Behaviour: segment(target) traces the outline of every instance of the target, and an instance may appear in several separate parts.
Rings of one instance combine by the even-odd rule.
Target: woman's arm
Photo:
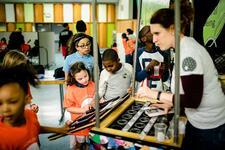
[[[184,92],[184,95],[180,95],[181,101],[181,107],[192,108],[196,108],[200,105],[203,94],[203,85],[204,79],[203,75],[189,75],[187,76],[181,76],[181,79]]]

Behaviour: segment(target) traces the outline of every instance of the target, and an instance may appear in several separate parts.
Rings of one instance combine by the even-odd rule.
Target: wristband
[[[160,96],[162,92],[160,91],[159,91],[157,96],[157,100],[160,100]]]

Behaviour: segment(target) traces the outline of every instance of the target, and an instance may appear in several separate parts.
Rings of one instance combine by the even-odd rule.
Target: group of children
[[[95,83],[92,81],[93,77],[93,71],[94,61],[93,56],[90,55],[90,48],[91,44],[88,38],[83,34],[79,34],[74,40],[74,47],[76,48],[76,52],[70,55],[66,58],[64,66],[65,76],[67,86],[65,95],[64,100],[64,106],[67,111],[71,114],[71,121],[73,121],[77,118],[83,115],[92,107],[94,107],[95,103],[94,97],[95,95]],[[99,86],[99,95],[101,99],[100,102],[107,101],[116,97],[125,95],[128,91],[130,87],[131,83],[132,73],[132,65],[125,63],[121,63],[116,51],[112,49],[106,49],[103,54],[102,61],[104,68],[100,75]],[[87,144],[90,130],[89,128],[73,133],[71,140],[71,147],[75,149],[89,149],[89,145]]]
[[[1,133],[5,133],[0,135],[1,138],[0,149],[8,149],[27,148],[34,145],[38,148],[38,134],[44,132],[68,133],[67,132],[68,127],[57,128],[45,127],[41,127],[38,122],[35,112],[38,112],[38,107],[33,107],[36,105],[30,105],[32,97],[30,90],[30,84],[36,86],[37,80],[31,66],[29,65],[27,57],[21,52],[12,50],[6,54],[2,65],[0,69],[1,73],[0,80],[1,80],[0,89],[0,129]],[[84,33],[80,33],[73,37],[73,45],[76,52],[66,57],[63,69],[65,73],[66,91],[64,98],[64,107],[71,115],[71,121],[75,120],[79,117],[86,114],[86,113],[90,108],[95,106],[95,84],[93,81],[93,75],[94,59],[90,52],[91,43],[88,37]],[[124,95],[131,90],[132,71],[133,67],[128,63],[121,63],[117,52],[113,49],[107,49],[103,52],[102,59],[102,63],[104,67],[100,74],[99,87],[98,91],[100,99],[100,103]],[[74,133],[71,139],[72,147],[76,149],[89,149],[88,140],[90,128],[88,128]],[[142,71],[149,67],[145,73],[148,75],[152,75],[151,69],[158,64],[156,61],[150,66],[142,66],[139,71]],[[14,140],[19,142],[12,143],[7,141],[7,139],[17,132],[22,133],[14,137]],[[22,141],[18,140],[21,136],[27,137],[24,139],[33,139]],[[153,58],[149,59],[144,58],[138,60],[153,61]],[[146,37],[148,42],[152,42],[148,40],[151,37]],[[160,58],[160,62],[163,62],[163,58]],[[149,77],[145,76],[141,81]],[[143,48],[142,53],[147,51]],[[12,127],[10,134],[7,133]],[[146,49],[149,47],[146,43]],[[7,72],[9,75],[4,76]],[[139,63],[143,65],[143,61]],[[136,78],[140,78],[139,74]],[[32,134],[29,133],[32,129]]]
[[[67,83],[66,93],[64,99],[64,106],[67,111],[70,112],[72,121],[80,116],[84,115],[89,108],[94,107],[95,85],[92,79],[93,79],[94,59],[92,55],[90,55],[91,48],[91,42],[84,33],[80,33],[73,37],[73,45],[75,49],[75,53],[68,56],[65,60],[63,69],[65,73],[66,85]],[[100,72],[99,87],[98,92],[100,99],[100,103],[121,96],[125,95],[127,92],[131,91],[132,73],[133,68],[131,64],[127,63],[121,63],[117,52],[113,49],[106,49],[103,53],[102,58],[102,62],[104,69]],[[160,67],[159,65],[163,66],[164,58],[159,50],[155,49],[154,45],[152,41],[152,35],[150,31],[150,27],[148,26],[145,34],[143,34],[142,39],[145,46],[138,50],[138,56],[137,75],[136,80],[141,82],[146,79],[152,81],[152,80],[162,82],[161,78],[163,78],[162,74],[166,74],[162,68],[158,68],[158,75],[154,69],[155,66]],[[78,149],[83,145],[88,147],[86,143],[89,135],[88,133],[89,129],[82,130],[84,131],[75,132],[71,142],[73,148]],[[154,87],[149,85],[150,89]],[[169,78],[167,73],[166,79]],[[162,91],[162,84],[160,89]]]

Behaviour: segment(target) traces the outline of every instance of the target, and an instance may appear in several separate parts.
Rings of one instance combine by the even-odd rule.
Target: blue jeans
[[[222,125],[216,128],[210,129],[200,129],[196,128],[193,126],[188,122],[187,122],[185,134],[185,136],[182,147],[183,150],[225,150],[225,124]]]

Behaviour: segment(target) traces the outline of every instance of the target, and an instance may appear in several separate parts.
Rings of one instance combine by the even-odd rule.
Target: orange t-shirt
[[[135,40],[131,39],[130,38],[127,42],[126,39],[122,39],[122,41],[125,51],[125,55],[127,55],[132,54],[135,48]]]
[[[30,149],[34,148],[38,148],[38,137],[40,130],[40,125],[37,118],[36,113],[33,112],[33,111],[25,109],[24,114],[26,120],[26,124],[23,125],[18,127],[14,127],[7,125],[3,123],[3,118],[0,119],[0,150],[22,150],[30,148]]]
[[[81,108],[83,101],[89,98],[93,98],[95,93],[95,86],[94,82],[90,81],[87,87],[82,88],[78,87],[75,85],[69,86],[67,87],[67,91],[64,97],[64,106],[65,108],[72,107],[77,107]],[[87,136],[89,134],[90,128],[88,128],[74,133],[74,135],[80,135]],[[73,121],[77,119],[81,114],[79,114],[71,113],[71,118]]]

